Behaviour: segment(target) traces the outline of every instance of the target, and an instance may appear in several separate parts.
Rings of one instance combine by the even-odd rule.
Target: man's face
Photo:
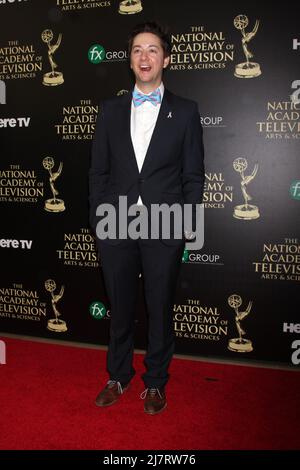
[[[134,38],[130,57],[130,65],[135,75],[137,87],[141,89],[141,91],[150,92],[158,87],[161,82],[163,68],[167,67],[169,61],[169,57],[164,58],[164,52],[159,37],[151,33],[145,32],[139,34]]]

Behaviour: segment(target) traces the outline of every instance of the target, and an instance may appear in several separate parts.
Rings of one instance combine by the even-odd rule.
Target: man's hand
[[[189,241],[193,240],[196,236],[196,233],[194,232],[185,230],[184,233],[185,239]]]

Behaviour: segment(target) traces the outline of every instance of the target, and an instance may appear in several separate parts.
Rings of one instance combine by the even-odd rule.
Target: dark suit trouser
[[[148,345],[144,363],[146,367],[146,371],[142,377],[146,387],[164,387],[169,377],[168,370],[174,349],[173,314],[173,304],[184,245],[183,241],[177,241],[175,245],[166,245],[158,240],[135,240],[127,239],[116,245],[110,245],[104,242],[99,242],[100,257],[107,291],[111,306],[110,340],[107,357],[107,367],[111,380],[116,380],[124,384],[130,381],[135,373],[133,366],[134,334],[134,320],[138,294],[139,274],[142,273],[148,320]]]

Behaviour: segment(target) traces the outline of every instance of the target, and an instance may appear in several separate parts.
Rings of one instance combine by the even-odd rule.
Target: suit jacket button
[[[141,178],[139,179],[139,183],[144,183],[145,179]]]

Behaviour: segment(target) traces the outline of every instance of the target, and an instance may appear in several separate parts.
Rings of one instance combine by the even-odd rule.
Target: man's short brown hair
[[[155,35],[160,39],[161,45],[164,51],[164,57],[170,56],[171,50],[171,43],[169,35],[166,29],[154,21],[147,22],[141,23],[134,27],[130,34],[128,38],[128,52],[130,56],[134,39],[138,34],[146,32],[151,33]]]

